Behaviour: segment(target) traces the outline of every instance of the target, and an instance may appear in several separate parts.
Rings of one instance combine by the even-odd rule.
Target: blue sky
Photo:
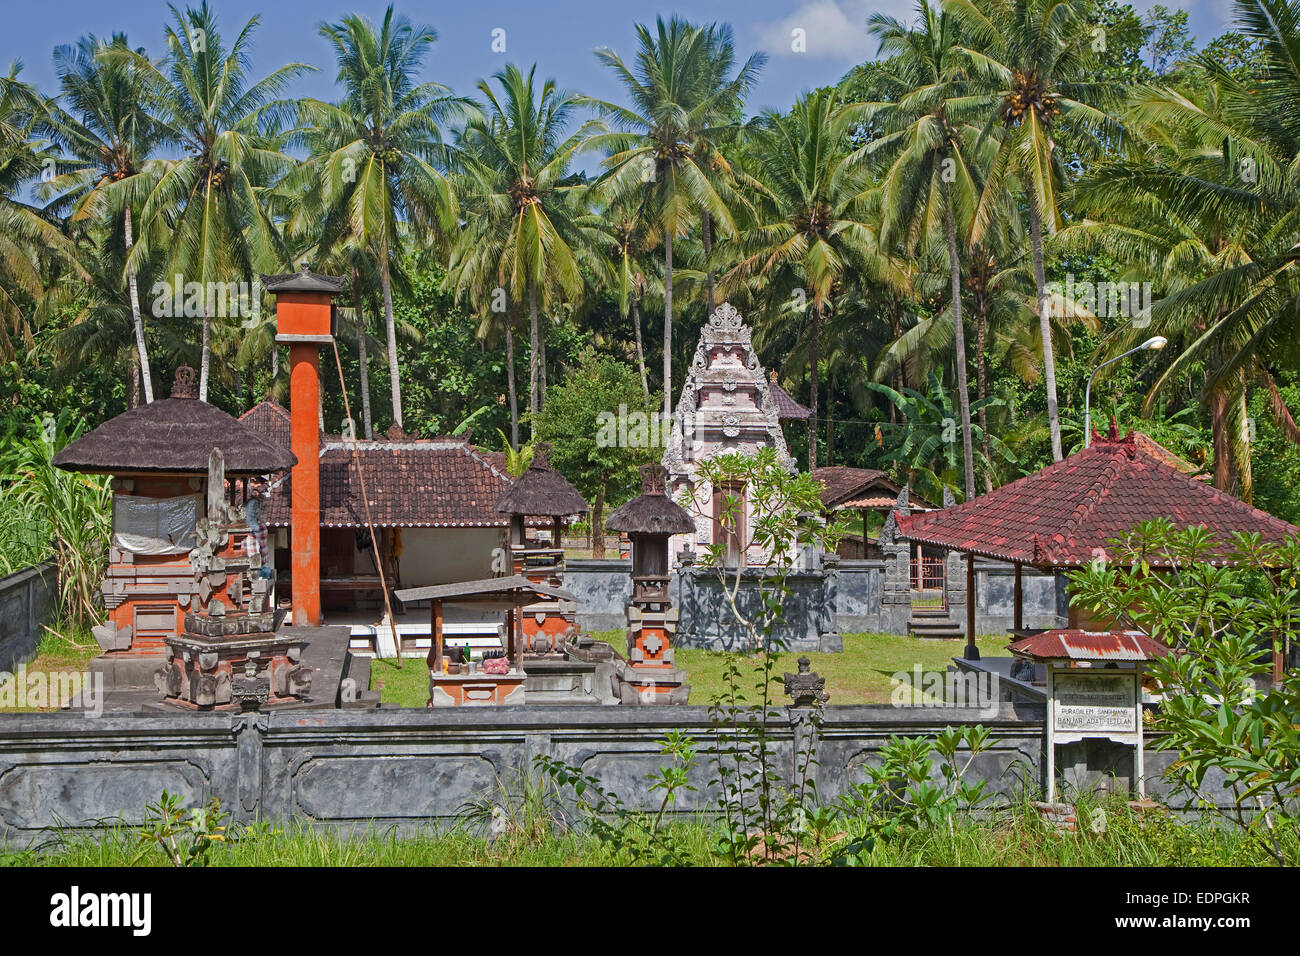
[[[427,78],[448,84],[458,93],[473,93],[473,84],[511,60],[523,66],[537,61],[539,74],[555,78],[562,86],[605,98],[618,98],[621,91],[591,53],[596,47],[608,45],[628,58],[635,50],[634,24],[675,12],[695,21],[724,20],[732,24],[741,56],[762,48],[770,59],[750,104],[752,109],[788,106],[801,91],[836,81],[848,68],[875,53],[862,25],[874,9],[909,18],[913,0],[748,0],[744,2],[613,3],[608,0],[514,3],[491,0],[460,0],[452,3],[409,0],[397,4],[397,11],[435,28],[441,36],[429,61]],[[171,15],[161,1],[107,3],[102,0],[3,0],[3,29],[0,33],[0,62],[23,61],[25,78],[52,93],[55,83],[49,55],[54,46],[90,33],[102,36],[124,30],[133,43],[160,53],[162,25]],[[211,0],[227,37],[257,13],[262,19],[254,39],[254,64],[261,75],[285,63],[300,60],[321,70],[299,81],[295,94],[331,97],[333,73],[329,48],[316,32],[317,23],[355,11],[377,21],[388,4],[364,0]],[[1189,4],[1165,3],[1190,9],[1192,29],[1202,43],[1224,29],[1230,20],[1230,0],[1194,0]],[[791,51],[791,30],[805,30],[806,53]],[[505,29],[506,54],[492,52],[492,30]],[[1139,11],[1150,7],[1150,0],[1130,0]]]

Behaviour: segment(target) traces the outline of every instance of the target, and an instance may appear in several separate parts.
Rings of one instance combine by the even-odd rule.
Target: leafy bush
[[[1296,863],[1294,843],[1287,843],[1279,831],[1296,826],[1300,781],[1300,728],[1294,718],[1300,711],[1300,674],[1292,671],[1268,691],[1255,689],[1270,669],[1267,651],[1284,654],[1290,633],[1300,621],[1300,540],[1292,539],[1278,545],[1263,543],[1257,536],[1235,535],[1228,548],[1203,527],[1176,530],[1166,521],[1144,523],[1115,544],[1115,561],[1099,561],[1072,575],[1072,599],[1081,606],[1163,640],[1182,652],[1153,663],[1150,670],[1164,690],[1153,748],[1178,751],[1179,757],[1166,771],[1178,794],[1213,812],[1220,812],[1251,835],[1279,863]],[[1233,796],[1233,806],[1226,812],[1215,806],[1209,787],[1218,778]]]

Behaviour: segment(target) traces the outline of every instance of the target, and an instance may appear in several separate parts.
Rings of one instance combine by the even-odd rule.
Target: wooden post
[[[1023,627],[1023,600],[1022,567],[1021,563],[1015,563],[1014,568],[1014,608],[1013,629],[1018,633]],[[1021,636],[1017,633],[1017,637]]]
[[[522,673],[522,653],[523,645],[522,622],[523,615],[520,608],[516,607],[513,612],[513,626],[514,668],[518,671]]]
[[[968,553],[966,563],[966,599],[967,641],[963,657],[968,660],[980,660],[980,655],[975,639],[976,605],[974,559],[973,553]]]
[[[506,652],[509,659],[513,660],[515,656],[516,637],[515,624],[518,613],[518,608],[513,606],[507,609],[507,614],[506,627],[507,633]]]
[[[443,606],[441,600],[432,600],[431,605],[431,624],[432,646],[430,652],[432,660],[430,665],[435,674],[441,674],[443,667],[444,648],[443,643]]]

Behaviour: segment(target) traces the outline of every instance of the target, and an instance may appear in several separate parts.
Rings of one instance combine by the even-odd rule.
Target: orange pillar
[[[319,405],[320,389],[319,345],[296,342],[289,347],[291,410],[291,446],[298,462],[292,469],[291,527],[292,607],[294,624],[314,626],[321,624],[320,567]]]
[[[321,625],[320,490],[319,472],[321,383],[319,350],[333,345],[332,301],[342,289],[344,280],[308,272],[305,262],[301,272],[263,277],[265,290],[276,295],[276,343],[289,347],[291,447],[298,460],[291,473],[291,548],[293,624],[298,625]]]

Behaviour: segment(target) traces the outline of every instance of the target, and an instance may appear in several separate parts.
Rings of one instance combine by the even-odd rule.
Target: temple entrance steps
[[[935,612],[913,611],[908,624],[908,634],[913,637],[931,639],[955,639],[965,637],[964,630],[957,624],[943,611]]]

